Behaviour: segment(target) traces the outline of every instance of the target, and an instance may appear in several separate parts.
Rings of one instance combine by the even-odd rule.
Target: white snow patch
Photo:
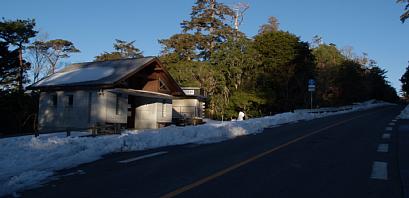
[[[37,86],[52,85],[69,84],[73,83],[98,80],[109,76],[113,74],[115,70],[113,68],[97,67],[86,67],[88,68],[83,68],[69,71],[65,72],[58,72],[46,79],[45,79],[37,84]]]
[[[30,136],[26,136],[0,139],[0,196],[6,195],[15,192],[34,187],[41,182],[46,182],[55,171],[77,166],[81,164],[94,161],[101,158],[103,155],[114,152],[142,150],[172,145],[178,145],[191,143],[200,144],[217,142],[245,135],[261,133],[264,128],[270,127],[301,120],[307,120],[372,108],[381,106],[390,105],[389,103],[370,101],[355,105],[349,110],[327,113],[310,113],[303,111],[293,113],[289,112],[260,118],[256,118],[242,121],[227,121],[223,122],[217,121],[211,121],[204,125],[180,127],[174,126],[152,130],[129,130],[120,135],[114,135],[94,137],[79,137],[79,133],[72,133],[75,137],[65,137],[65,133],[42,135],[36,138]]]
[[[409,119],[409,105],[408,105],[404,108],[406,109],[403,109],[398,117],[398,119]]]
[[[25,187],[35,187],[40,185],[40,183],[44,181],[49,177],[53,175],[53,172],[47,171],[25,171],[18,175],[10,177],[6,182],[2,184],[1,188],[0,188],[2,195],[4,195],[8,193],[14,193],[18,190]],[[0,180],[1,183],[4,180]]]

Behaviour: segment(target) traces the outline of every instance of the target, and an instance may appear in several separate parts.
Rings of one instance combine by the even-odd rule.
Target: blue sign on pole
[[[309,79],[308,81],[308,85],[315,85],[315,80],[313,79]]]
[[[310,93],[310,107],[312,110],[313,106],[313,92],[314,92],[316,87],[315,85],[316,83],[314,79],[309,79],[308,82],[308,90]]]

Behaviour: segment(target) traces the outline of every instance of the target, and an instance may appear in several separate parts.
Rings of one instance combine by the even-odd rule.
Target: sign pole
[[[310,109],[313,109],[313,92],[314,92],[316,87],[315,84],[316,84],[314,79],[309,79],[308,82],[308,90],[310,93]]]

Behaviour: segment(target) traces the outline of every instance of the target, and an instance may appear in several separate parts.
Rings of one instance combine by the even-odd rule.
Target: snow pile
[[[408,104],[405,108],[405,109],[402,110],[399,116],[399,119],[409,119],[409,106]]]
[[[297,121],[302,120],[309,120],[322,117],[339,114],[381,106],[391,105],[387,103],[369,101],[355,106],[350,110],[328,113],[313,114],[308,112],[284,113],[266,117],[252,119],[243,121],[227,122],[222,122],[214,121],[210,123],[198,126],[177,127],[173,126],[155,130],[127,131],[120,135],[116,135],[93,137],[65,137],[61,134],[53,135],[42,135],[37,138],[30,136],[0,139],[0,196],[4,195],[38,185],[50,178],[56,170],[73,167],[83,163],[91,162],[101,158],[103,155],[114,152],[131,151],[141,150],[172,145],[177,145],[191,143],[196,143],[201,144],[213,142],[217,142],[249,134],[261,133],[264,128]]]

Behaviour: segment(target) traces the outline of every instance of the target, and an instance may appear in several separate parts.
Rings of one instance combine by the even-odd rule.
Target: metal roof
[[[141,58],[126,59],[106,61],[89,62],[72,64],[57,72],[28,87],[28,89],[37,89],[59,87],[86,86],[111,85],[115,83],[124,78],[131,73],[136,72],[143,68],[146,65],[154,61],[158,61],[156,57],[145,57]]]

